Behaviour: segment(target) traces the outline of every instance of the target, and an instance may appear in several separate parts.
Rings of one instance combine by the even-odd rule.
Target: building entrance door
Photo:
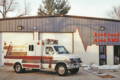
[[[99,46],[99,65],[103,65],[107,64],[107,62],[106,59],[107,61],[106,56],[107,56],[106,53],[106,46]]]
[[[114,46],[114,65],[116,65],[120,64],[120,46]]]

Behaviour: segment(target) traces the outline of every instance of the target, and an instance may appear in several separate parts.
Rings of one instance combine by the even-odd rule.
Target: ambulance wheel
[[[62,64],[59,64],[57,67],[56,71],[59,76],[63,76],[67,75],[68,71],[66,65]]]
[[[23,70],[20,64],[16,64],[14,69],[16,73],[21,73]]]
[[[25,67],[23,70],[22,68],[22,72],[25,72],[26,71]]]
[[[68,70],[73,74],[77,73],[79,70],[79,68],[76,68]]]
[[[32,69],[32,71],[37,72],[40,70],[38,69]]]

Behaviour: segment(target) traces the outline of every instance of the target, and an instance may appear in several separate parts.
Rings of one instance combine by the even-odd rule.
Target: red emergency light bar
[[[48,41],[57,41],[59,40],[47,39],[45,40]]]
[[[50,41],[50,39],[46,39],[46,41]]]
[[[57,41],[59,40],[55,40],[53,41]]]
[[[50,40],[53,41],[53,39]]]

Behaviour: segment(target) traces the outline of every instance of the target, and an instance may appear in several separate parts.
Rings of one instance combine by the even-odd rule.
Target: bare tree
[[[30,5],[30,3],[26,3],[26,1],[24,1],[24,8],[22,9],[18,9],[18,12],[17,17],[21,17],[27,15],[29,15],[31,10]],[[22,10],[23,10],[23,11],[22,12]]]
[[[18,2],[17,2],[14,0],[0,0],[0,13],[1,13],[3,18],[5,18],[8,12],[13,12],[16,8],[18,6]]]
[[[114,6],[110,9],[112,10],[107,11],[107,15],[108,17],[113,19],[120,20],[120,5],[118,6]]]
[[[17,14],[17,18],[18,17],[24,16],[29,14],[31,10],[30,8],[30,4],[25,2],[24,0],[24,8],[20,9],[18,9],[19,5],[17,1],[16,3],[16,0],[0,0],[0,13],[1,13],[3,18],[6,18],[6,16],[8,12],[12,12],[16,10],[18,10],[16,11],[20,14]]]

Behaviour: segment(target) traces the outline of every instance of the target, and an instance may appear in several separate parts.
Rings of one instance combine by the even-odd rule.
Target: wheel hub
[[[16,71],[19,72],[20,70],[20,65],[17,65],[16,67]]]
[[[60,66],[58,70],[60,74],[64,74],[65,70],[66,69],[62,66]]]

